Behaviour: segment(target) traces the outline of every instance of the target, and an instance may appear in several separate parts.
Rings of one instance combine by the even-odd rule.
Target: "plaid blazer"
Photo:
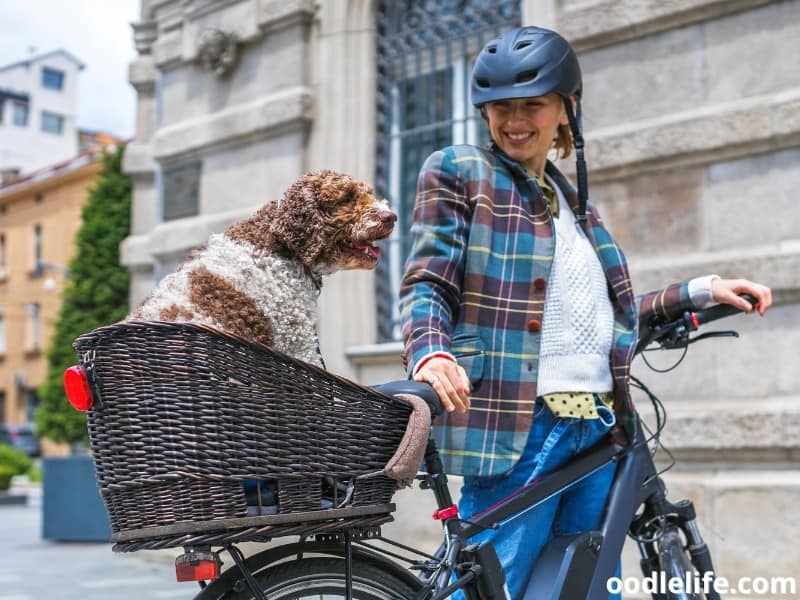
[[[412,246],[400,292],[405,347],[404,361],[409,371],[424,355],[437,350],[452,352],[469,375],[473,389],[469,412],[445,414],[434,425],[433,433],[448,473],[487,476],[509,471],[520,457],[531,429],[536,393],[541,324],[546,291],[555,249],[554,226],[550,210],[535,180],[517,163],[493,146],[486,148],[461,144],[435,152],[426,161],[420,172],[412,228]],[[609,359],[614,382],[615,408],[619,425],[629,432],[633,410],[629,393],[629,373],[639,326],[655,314],[672,318],[693,307],[685,281],[635,298],[625,258],[590,202],[583,228],[605,271],[614,312],[613,344]],[[550,161],[545,169],[563,192],[574,212],[578,202],[576,190]]]

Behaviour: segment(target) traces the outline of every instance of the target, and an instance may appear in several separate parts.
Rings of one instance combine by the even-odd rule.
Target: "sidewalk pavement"
[[[37,486],[15,486],[11,491],[28,495],[27,505],[0,506],[0,600],[98,600],[191,599],[200,591],[197,583],[176,583],[173,562],[180,550],[144,551],[127,554],[114,554],[109,543],[93,543],[57,542],[41,539],[41,489]]]

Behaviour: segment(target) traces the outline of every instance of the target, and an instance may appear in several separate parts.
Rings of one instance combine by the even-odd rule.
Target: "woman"
[[[587,199],[581,123],[581,73],[575,52],[559,34],[536,26],[512,30],[489,42],[478,56],[472,74],[472,100],[486,121],[492,140],[487,148],[465,145],[445,148],[430,155],[420,172],[412,233],[414,239],[401,291],[407,366],[414,379],[432,384],[447,412],[433,432],[448,473],[464,475],[460,512],[467,519],[536,477],[549,472],[611,433],[623,443],[631,420],[629,373],[638,331],[655,315],[669,318],[719,301],[764,314],[771,304],[770,288],[745,280],[730,280],[709,276],[679,283],[637,298],[633,294],[625,258]],[[599,525],[615,469],[611,464],[569,490],[482,537],[493,541],[505,570],[512,599],[521,596],[541,547],[555,534],[592,530]],[[564,156],[577,150],[579,193],[546,157],[553,147]],[[748,292],[759,300],[754,308],[736,294]]]

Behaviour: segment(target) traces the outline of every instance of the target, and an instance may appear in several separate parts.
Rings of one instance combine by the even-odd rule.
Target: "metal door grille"
[[[521,21],[520,0],[380,0],[377,7],[376,64],[376,192],[387,198],[398,215],[398,223],[383,260],[379,263],[376,283],[378,341],[398,340],[401,336],[397,296],[404,263],[409,252],[411,219],[419,170],[428,155],[439,148],[458,143],[487,143],[488,135],[469,98],[469,77],[473,59],[483,44],[500,32],[519,25]]]

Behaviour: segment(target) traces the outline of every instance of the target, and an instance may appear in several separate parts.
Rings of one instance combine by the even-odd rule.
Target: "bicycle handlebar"
[[[694,321],[698,326],[709,323],[716,320],[742,312],[740,308],[727,304],[720,304],[709,308],[694,312]],[[740,297],[750,303],[754,308],[756,303],[756,298],[748,294],[741,294]]]
[[[640,336],[635,349],[636,354],[642,352],[649,344],[656,342],[664,348],[672,348],[685,347],[690,341],[688,337],[689,333],[696,330],[701,326],[722,318],[736,314],[743,311],[735,306],[726,304],[720,304],[712,307],[694,312],[686,311],[679,317],[671,321],[659,322],[652,324],[645,334]],[[756,298],[748,294],[739,295],[754,307],[756,303]],[[700,339],[711,334],[704,334],[695,339]]]

